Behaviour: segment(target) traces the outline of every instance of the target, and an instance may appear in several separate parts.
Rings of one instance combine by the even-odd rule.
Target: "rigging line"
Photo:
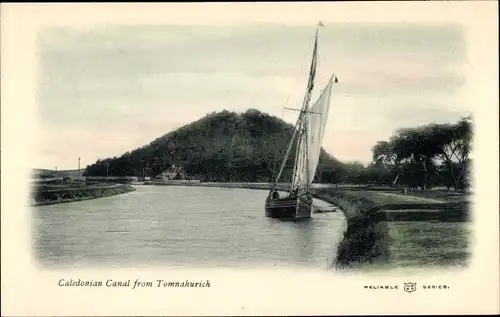
[[[308,56],[312,55],[312,54],[314,50],[314,41],[316,36],[315,32],[314,35],[310,38],[313,39],[309,42],[307,50],[303,53],[300,64],[299,76],[302,77],[303,75],[301,74],[305,74],[307,73],[309,77],[309,68],[310,66]],[[290,89],[287,99],[285,103],[285,108],[288,104],[288,102],[291,96],[293,89]],[[284,119],[284,112],[282,118]]]
[[[291,188],[289,189],[292,191],[294,187],[295,179],[299,182],[298,186],[300,187],[300,183],[303,182],[303,175],[299,175],[299,168],[303,169],[307,164],[307,157],[304,153],[300,153],[303,145],[305,146],[305,151],[307,151],[307,124],[306,126],[307,117],[304,111],[308,109],[308,105],[310,101],[311,93],[314,86],[314,79],[317,67],[317,42],[318,30],[316,30],[314,37],[312,57],[311,64],[309,71],[308,82],[300,113],[299,112],[298,122],[300,122],[298,143],[296,148],[294,169],[293,171]]]
[[[303,112],[300,112],[295,125],[294,132],[292,139],[289,145],[284,159],[273,186],[270,190],[270,194],[272,190],[277,184],[286,164],[287,159],[290,153],[294,140],[298,133],[301,125],[301,120],[303,120],[304,114]],[[316,47],[317,48],[317,37],[318,30],[316,30],[314,34],[312,44],[308,45],[312,45],[313,57],[318,54],[317,53],[317,49],[316,48],[316,54],[315,53],[314,55],[315,48]],[[309,50],[304,54],[304,58],[308,55],[311,46],[309,46]],[[304,103],[306,96],[307,98],[307,93],[305,98],[304,96],[304,99],[302,107],[303,109],[305,105]],[[311,74],[309,69],[308,76],[310,79]],[[298,152],[296,152],[296,157],[298,156]],[[292,178],[292,185],[293,183],[293,176]],[[295,165],[294,169],[297,167]]]
[[[271,193],[272,191],[276,186],[283,171],[286,164],[286,162],[290,153],[292,146],[293,143],[296,138],[298,132],[297,127],[299,125],[302,114],[300,114],[298,118],[294,128],[294,132],[292,138],[290,142],[284,159],[277,177],[276,178],[276,179],[273,186],[271,187],[270,192]]]
[[[314,42],[316,37],[316,33],[315,32],[311,38],[311,41],[308,41],[309,43],[307,51],[303,54],[301,64],[301,70],[300,72],[305,74],[307,69],[308,72],[309,71],[310,63],[309,64],[310,60],[307,57],[311,56],[314,50],[314,46],[315,44]],[[309,72],[306,73],[309,75]],[[307,63],[304,62],[308,61],[307,62]]]

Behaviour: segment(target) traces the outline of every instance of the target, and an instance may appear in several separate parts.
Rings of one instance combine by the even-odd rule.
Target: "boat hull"
[[[312,209],[313,201],[311,197],[307,195],[303,195],[296,198],[289,198],[289,197],[278,199],[267,199],[265,207],[266,216],[272,218],[276,218],[290,220],[306,219],[311,217],[311,213]]]

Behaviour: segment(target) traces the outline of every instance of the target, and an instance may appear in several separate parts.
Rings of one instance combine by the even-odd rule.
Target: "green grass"
[[[462,195],[458,198],[448,193],[433,193],[404,194],[392,192],[360,190],[330,189],[319,189],[314,193],[318,198],[323,199],[340,207],[346,216],[348,224],[342,240],[339,244],[335,261],[337,269],[356,269],[367,266],[380,267],[403,267],[458,266],[466,265],[469,258],[469,232],[470,222],[467,221],[468,205],[462,202],[467,201],[467,195]],[[413,218],[414,221],[400,221]],[[428,221],[434,218],[441,221]]]
[[[436,190],[432,191],[422,191],[410,192],[406,195],[417,197],[431,199],[435,199],[449,202],[468,201],[470,198],[470,194],[461,192],[442,190]]]
[[[468,222],[392,222],[388,224],[388,242],[391,265],[403,267],[408,266],[463,266],[467,265],[470,254],[469,245],[471,224]]]
[[[413,203],[440,203],[445,202],[441,199],[439,199],[423,196],[425,195],[418,196],[398,193],[378,191],[344,191],[344,196],[349,197],[356,198],[360,198],[364,199],[369,200],[374,204],[379,205],[396,204]]]

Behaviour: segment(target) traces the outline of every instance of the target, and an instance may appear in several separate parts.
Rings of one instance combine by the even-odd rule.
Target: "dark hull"
[[[278,199],[267,199],[265,206],[266,216],[272,218],[286,219],[291,220],[305,219],[311,217],[311,213],[313,202],[312,198],[306,195],[304,195],[297,198],[287,198],[289,197]]]

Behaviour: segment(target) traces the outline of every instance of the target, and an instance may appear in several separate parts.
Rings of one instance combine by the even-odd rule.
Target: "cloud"
[[[242,112],[251,107],[281,117],[286,101],[288,107],[300,108],[305,90],[312,49],[312,33],[310,28],[284,25],[228,26],[145,26],[108,27],[99,29],[50,29],[40,34],[39,42],[40,66],[39,87],[40,125],[49,132],[42,147],[51,160],[69,160],[71,144],[78,145],[78,151],[94,158],[118,154],[146,143],[176,127],[198,119],[207,113],[225,109]],[[314,99],[332,73],[336,73],[340,81],[334,88],[327,132],[332,137],[325,137],[325,147],[338,157],[369,159],[370,144],[389,136],[398,125],[412,126],[430,121],[452,120],[469,109],[460,98],[465,79],[464,70],[467,64],[462,30],[454,25],[399,25],[333,24],[321,30],[318,69]],[[285,120],[293,122],[297,113],[284,113]]]

